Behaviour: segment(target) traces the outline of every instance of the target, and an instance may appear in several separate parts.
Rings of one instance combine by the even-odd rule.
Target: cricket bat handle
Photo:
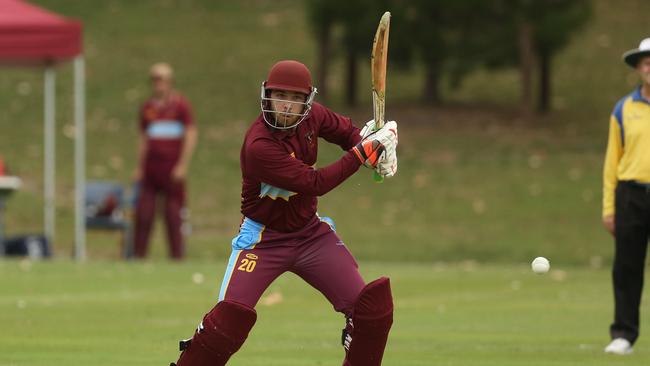
[[[384,181],[384,177],[375,170],[373,171],[372,180],[376,181],[374,182],[376,183],[380,183]],[[380,127],[384,125],[381,121],[378,125],[382,125],[377,127],[377,129],[382,128]],[[382,117],[383,119],[383,116]]]
[[[374,118],[376,122],[375,131],[383,127],[385,119],[385,107],[384,96],[383,91],[381,94],[374,90],[373,91],[373,106]],[[373,171],[373,180],[377,183],[382,183],[385,178],[376,171]]]

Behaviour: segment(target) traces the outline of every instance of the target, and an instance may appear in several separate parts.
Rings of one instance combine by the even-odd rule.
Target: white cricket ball
[[[533,272],[537,273],[538,274],[543,274],[548,272],[550,268],[550,264],[549,260],[544,257],[537,257],[532,261],[531,265]]]
[[[204,275],[201,273],[200,273],[197,272],[192,275],[192,282],[196,284],[202,284],[204,281]]]

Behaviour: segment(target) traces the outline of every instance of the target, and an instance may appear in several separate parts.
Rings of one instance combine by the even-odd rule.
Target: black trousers
[[[612,274],[615,304],[615,318],[610,327],[610,334],[612,338],[625,338],[633,344],[639,336],[639,315],[644,279],[645,262],[650,231],[650,186],[644,186],[633,182],[621,181],[617,185],[615,197],[615,256]]]

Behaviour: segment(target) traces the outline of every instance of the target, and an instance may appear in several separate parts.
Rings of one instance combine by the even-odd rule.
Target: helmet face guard
[[[304,102],[298,102],[287,100],[276,99],[270,98],[270,90],[266,86],[266,82],[263,82],[261,86],[260,105],[264,121],[273,128],[282,130],[294,128],[300,124],[308,115],[311,109],[313,101],[317,92],[317,88],[313,87],[310,88],[310,92]],[[302,112],[298,113],[278,111],[273,110],[271,103],[274,101],[278,101],[291,104],[292,105],[298,105],[302,106]],[[301,117],[293,124],[288,126],[282,125],[277,121],[276,115],[295,116]]]

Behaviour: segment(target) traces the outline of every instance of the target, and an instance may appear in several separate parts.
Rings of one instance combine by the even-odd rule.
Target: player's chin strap
[[[267,90],[265,86],[265,82],[263,82],[261,87],[260,104],[264,121],[270,126],[277,129],[281,129],[281,130],[294,128],[306,118],[311,110],[313,101],[317,93],[317,87],[311,87],[311,93],[307,96],[307,100],[304,102],[299,102],[269,98],[267,95]],[[302,113],[282,112],[276,112],[268,105],[273,101],[277,101],[294,104],[300,104],[303,108]],[[290,116],[300,116],[300,119],[295,123],[289,126],[283,126],[279,124],[274,116],[276,114],[280,114]]]
[[[393,304],[389,278],[382,277],[364,286],[354,305],[351,316],[347,319],[347,323],[342,335],[342,343],[346,351],[346,356],[342,366],[380,366],[388,336],[393,320]]]

